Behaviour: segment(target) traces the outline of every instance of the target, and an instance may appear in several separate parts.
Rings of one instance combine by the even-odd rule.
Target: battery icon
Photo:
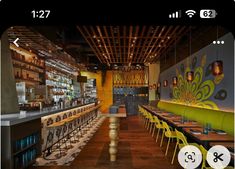
[[[202,9],[204,10],[200,10],[200,17],[203,18],[215,18],[217,14],[215,10],[213,9]]]

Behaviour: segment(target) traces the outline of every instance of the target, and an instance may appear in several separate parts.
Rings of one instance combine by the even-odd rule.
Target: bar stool
[[[63,138],[63,134],[61,138],[61,133],[62,129],[65,124],[65,122],[63,121],[58,121],[60,122],[56,122],[48,126],[47,127],[47,128],[49,132],[47,138],[45,149],[45,151],[43,155],[43,156],[46,160],[46,155],[47,156],[51,154],[53,146],[54,135],[56,131],[57,141],[57,143],[55,145],[57,144],[57,149],[58,147],[60,154],[59,152],[59,156],[60,158],[62,153],[61,144],[62,146],[63,142],[61,142]],[[52,144],[48,146],[49,143],[50,143]],[[47,160],[51,160],[50,159],[47,159]],[[52,160],[53,160],[55,159],[51,159]],[[47,150],[47,154],[46,152]]]
[[[73,131],[73,125],[74,117],[72,116],[69,117],[63,120],[65,122],[65,126],[66,124],[67,126],[68,131],[66,136],[67,140],[68,141],[69,141],[71,148],[72,146],[71,142],[72,144],[72,138],[74,138],[72,131]]]

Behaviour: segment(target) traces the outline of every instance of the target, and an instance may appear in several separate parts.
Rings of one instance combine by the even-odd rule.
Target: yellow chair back
[[[178,143],[180,150],[183,146],[188,145],[187,139],[184,134],[176,129],[175,129],[177,141],[177,142]]]

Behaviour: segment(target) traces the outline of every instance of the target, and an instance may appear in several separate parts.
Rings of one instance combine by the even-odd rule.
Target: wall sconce
[[[178,79],[175,75],[172,79],[172,82],[174,87],[177,86]]]
[[[190,71],[186,73],[187,79],[188,82],[192,82],[194,78],[194,72],[192,71]]]
[[[152,85],[149,85],[149,90],[152,90]]]
[[[212,72],[214,76],[215,74],[215,76],[219,75],[223,73],[223,61],[219,60],[217,60],[213,62],[212,65]]]
[[[168,81],[166,80],[164,80],[164,82],[163,86],[166,87],[168,86]]]
[[[161,87],[161,83],[159,81],[157,84],[158,89],[159,88]]]
[[[154,85],[153,83],[153,89],[156,89],[157,88],[155,83]]]

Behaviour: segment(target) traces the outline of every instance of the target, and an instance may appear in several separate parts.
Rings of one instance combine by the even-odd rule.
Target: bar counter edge
[[[26,122],[40,118],[44,116],[46,116],[58,113],[63,111],[67,111],[72,109],[85,106],[90,104],[94,104],[96,102],[89,102],[91,103],[77,105],[75,106],[68,107],[63,109],[55,109],[42,111],[32,112],[25,112],[27,113],[23,115],[19,113],[11,114],[6,114],[0,115],[1,121],[1,126],[10,126]]]

